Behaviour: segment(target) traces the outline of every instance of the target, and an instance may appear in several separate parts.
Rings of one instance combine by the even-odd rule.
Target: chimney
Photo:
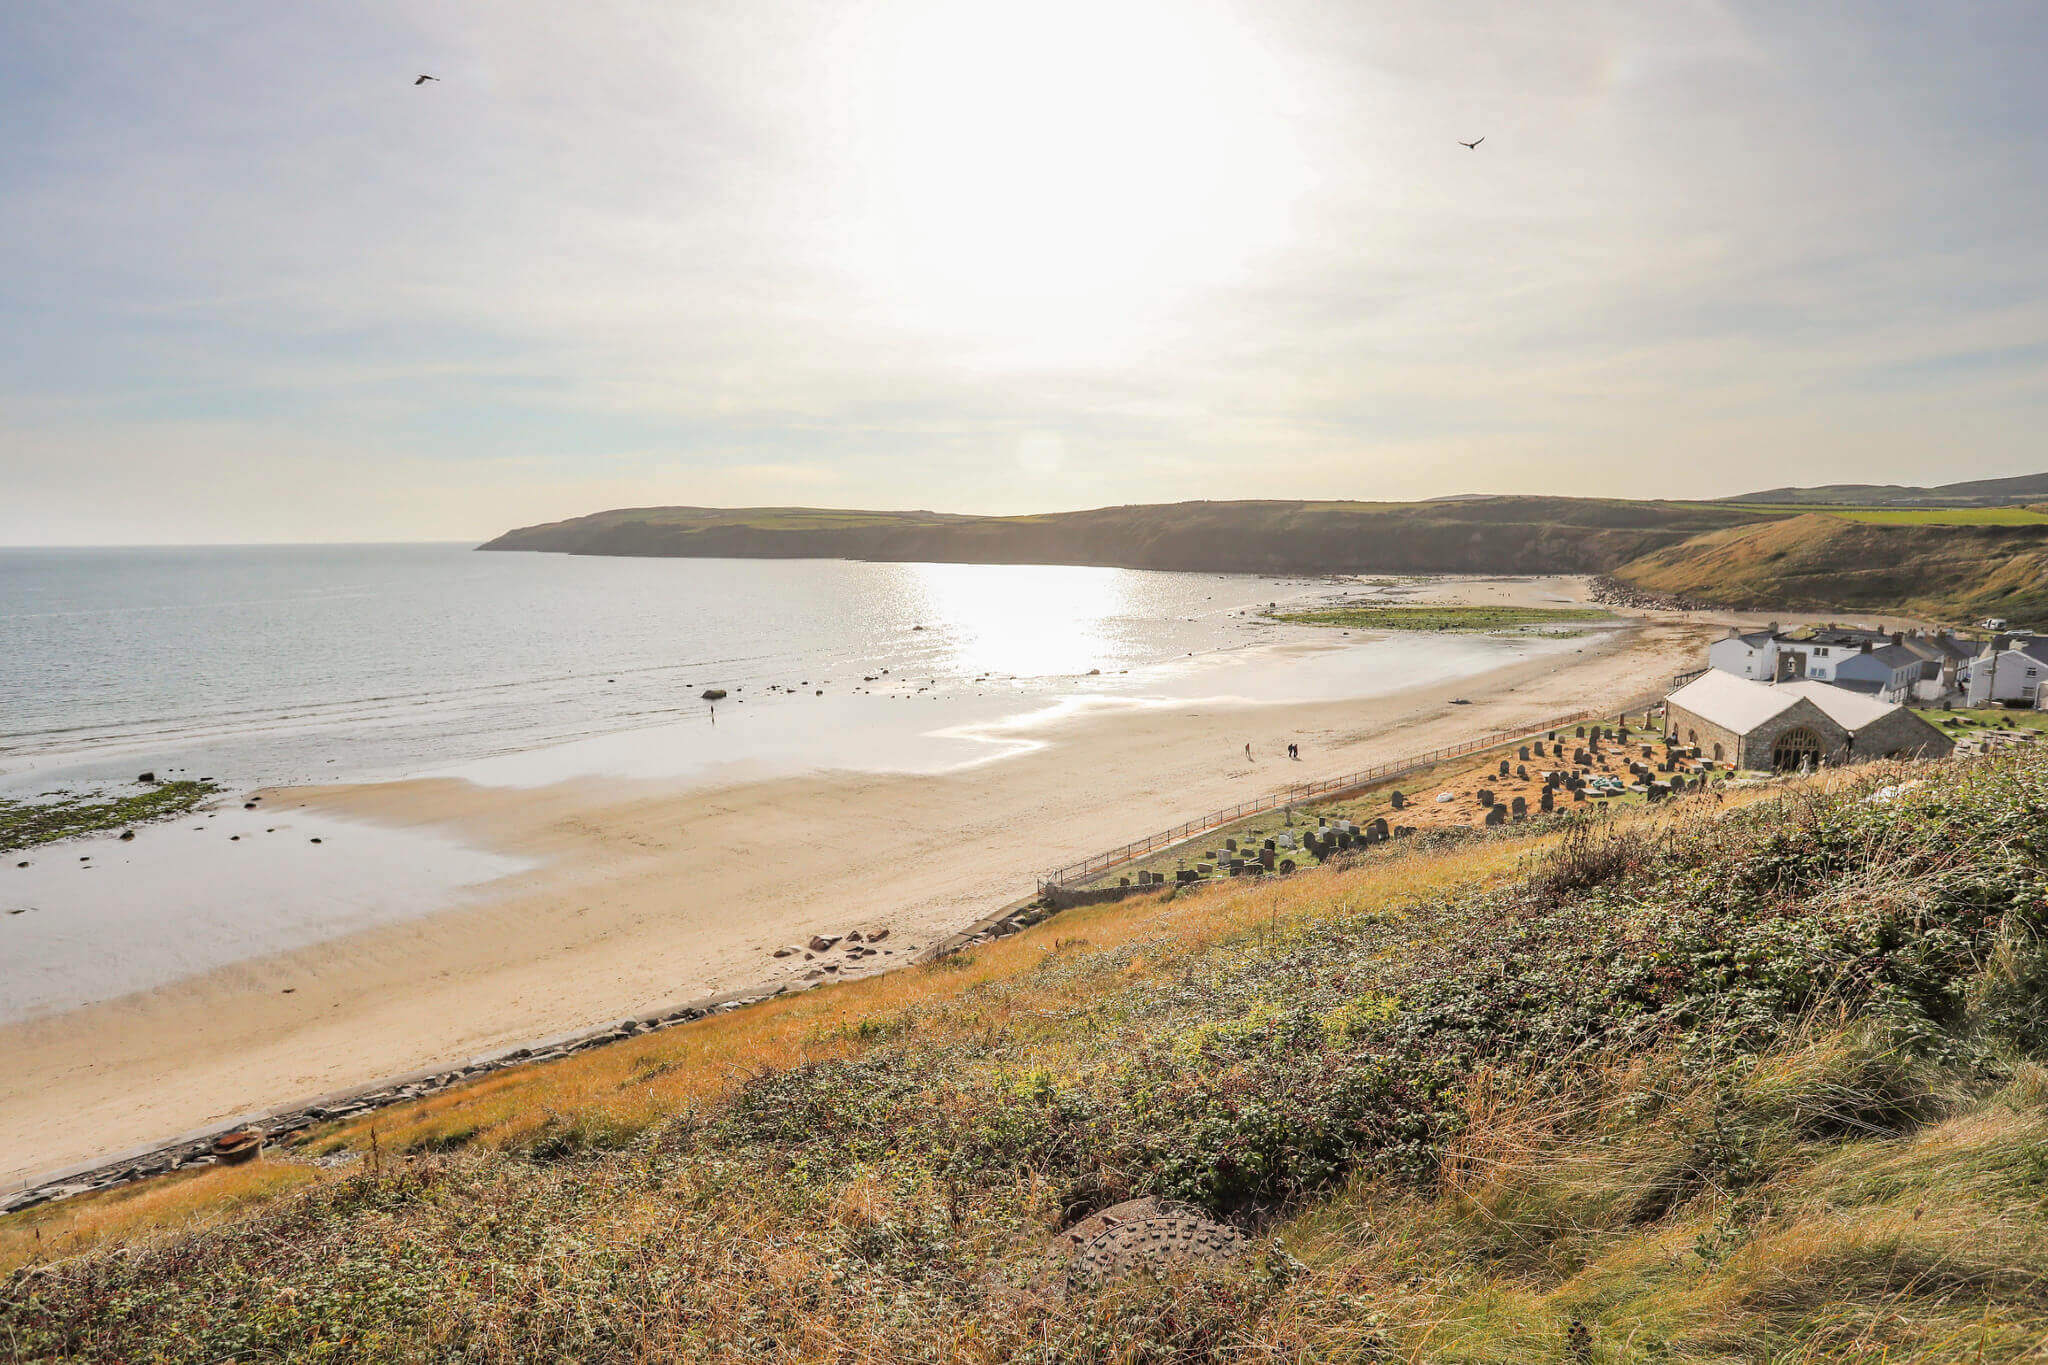
[[[1991,645],[1993,652],[2002,652],[2010,646],[2011,636],[2003,632],[1992,635]]]
[[[1903,631],[1893,631],[1890,642],[1894,645],[1903,645],[1905,636]]]
[[[1868,654],[1873,651],[1873,643],[1867,639],[1861,642],[1859,653]]]

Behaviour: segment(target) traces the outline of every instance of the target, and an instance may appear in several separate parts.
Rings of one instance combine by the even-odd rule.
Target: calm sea
[[[720,686],[752,709],[827,694],[984,695],[998,685],[1027,704],[1272,636],[1245,609],[1331,592],[1327,583],[1087,568],[742,560],[588,558],[475,551],[455,544],[147,549],[0,550],[0,783],[13,791],[176,768],[236,785],[389,778],[704,715],[703,689]]]

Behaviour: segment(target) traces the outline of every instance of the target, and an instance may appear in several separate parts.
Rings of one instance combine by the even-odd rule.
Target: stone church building
[[[1748,769],[1788,769],[1896,756],[1937,757],[1950,753],[1954,744],[1944,733],[1909,709],[1825,683],[1808,681],[1773,685],[1747,680],[1717,669],[1713,669],[1670,694],[1666,701],[1665,729],[1678,743],[1699,746],[1702,756]]]

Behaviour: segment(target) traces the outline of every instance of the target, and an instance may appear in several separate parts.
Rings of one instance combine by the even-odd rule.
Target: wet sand
[[[1234,801],[1579,708],[1612,708],[1658,688],[1698,661],[1712,627],[1664,617],[1627,631],[1586,634],[1556,653],[1485,673],[1371,698],[1289,704],[1216,703],[1065,709],[1008,730],[1031,745],[1000,759],[940,772],[833,773],[718,782],[586,777],[535,785],[489,785],[454,777],[271,793],[268,810],[430,831],[526,865],[454,908],[210,971],[170,985],[0,1028],[0,1180],[15,1181],[267,1108],[744,985],[796,980],[802,962],[773,959],[772,949],[816,932],[889,926],[891,955],[871,960],[882,968],[1030,889],[1036,873]],[[1549,603],[1584,592],[1575,579],[1443,584],[1409,600]],[[1282,757],[1287,742],[1302,745],[1303,762]]]

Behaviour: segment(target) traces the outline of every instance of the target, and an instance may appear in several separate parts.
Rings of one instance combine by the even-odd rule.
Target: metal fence
[[[1247,816],[1353,790],[1435,765],[1443,760],[1537,736],[1570,725],[1644,709],[1639,703],[1610,711],[1583,710],[1518,727],[1501,730],[1396,761],[1325,780],[1296,785],[1216,811],[1145,838],[1053,870],[1038,879],[1041,892],[1084,883],[1113,868]]]

